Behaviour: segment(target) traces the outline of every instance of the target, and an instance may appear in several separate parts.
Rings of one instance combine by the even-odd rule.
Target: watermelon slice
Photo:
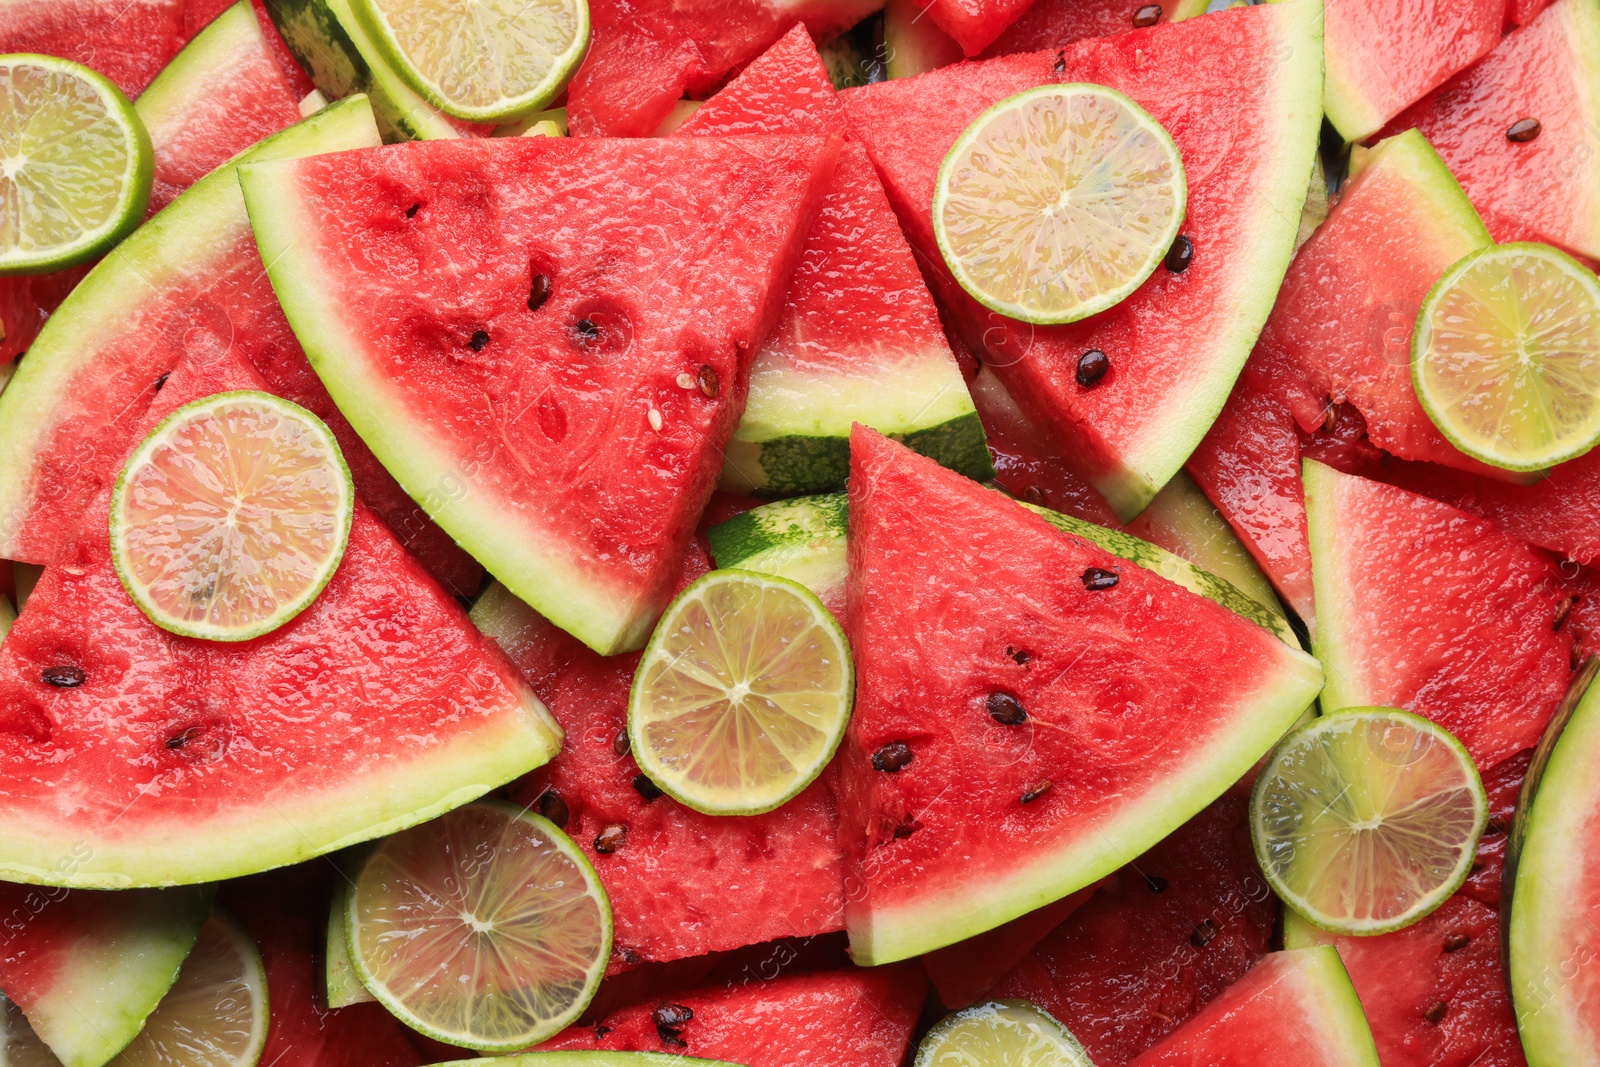
[[[25,1014],[32,1029],[66,1067],[101,1067],[134,1038],[175,979],[212,907],[210,887],[132,891],[116,894],[76,891],[53,893],[12,883],[0,883],[0,907],[8,918],[0,927],[0,991]],[[75,853],[62,859],[69,866],[77,861]]]
[[[842,927],[843,887],[840,853],[834,840],[835,806],[826,784],[820,781],[781,808],[759,817],[705,816],[656,793],[626,753],[626,706],[637,655],[602,659],[495,585],[474,608],[474,621],[507,651],[534,691],[546,701],[571,740],[555,760],[516,786],[512,796],[562,825],[595,864],[610,899],[615,927],[613,965],[681,959],[791,936],[808,937]],[[693,548],[677,578],[681,587],[708,568],[703,553]],[[601,835],[614,826],[623,828],[620,844],[600,844]]]
[[[1181,1028],[1132,1061],[1132,1067],[1266,1067],[1271,1064],[1292,1063],[1315,1067],[1379,1067],[1378,1055],[1360,1003],[1336,951],[1326,946],[1271,954]]]
[[[1600,127],[1600,3],[1595,0],[1559,0],[1525,26],[1512,32],[1481,62],[1458,75],[1394,120],[1393,129],[1416,127],[1432,142],[1479,211],[1517,221],[1549,242],[1592,258],[1600,258],[1600,154],[1592,150],[1593,131]],[[1509,127],[1523,118],[1537,119],[1541,130],[1533,140],[1520,143],[1507,139]]]
[[[852,956],[860,962],[882,963],[935,949],[991,928],[1091,884],[1148,847],[1236,782],[1305,709],[1322,684],[1316,661],[1222,607],[1058,528],[999,495],[859,426],[852,439],[849,630],[859,678],[856,706],[839,760],[841,839],[850,873],[863,887],[845,903]],[[997,693],[1020,702],[1030,719],[1007,726],[984,710]]]
[[[1059,1019],[1072,1019],[1072,1029],[1100,1067],[1120,1067],[1183,1023],[1247,972],[1268,951],[1279,909],[1255,862],[1247,820],[1247,798],[1230,792],[1156,846],[1121,869],[1081,908],[1042,940],[992,991],[996,997],[1021,997],[1037,1003]]]
[[[534,137],[434,143],[241,169],[241,179],[269,275],[293,327],[340,408],[414,499],[518,597],[604,655],[641,646],[666,601],[675,568],[711,491],[744,400],[750,356],[781,308],[782,292],[837,154],[838,139],[765,137],[608,141]]]
[[[1438,722],[1462,741],[1480,768],[1487,768],[1534,743],[1569,682],[1572,635],[1555,627],[1564,597],[1553,563],[1484,520],[1398,488],[1337,471],[1313,460],[1306,460],[1304,476],[1317,611],[1316,653],[1329,672],[1321,703],[1325,710],[1364,706],[1403,707]]]
[[[1153,5],[1138,0],[1033,0],[1026,10],[983,51],[983,58],[1060,48],[1082,39],[1114,35],[1136,28],[1135,14]],[[1160,7],[1160,22],[1174,22],[1204,14],[1207,8],[1207,0],[1161,0],[1152,6]]]
[[[924,15],[953,40],[966,56],[973,56],[983,51],[1009,26],[1028,10],[1033,0],[916,0]]]
[[[913,964],[869,970],[850,970],[783,977],[747,984],[689,990],[613,1012],[591,1025],[577,1025],[538,1047],[537,1051],[604,1049],[668,1053],[760,1067],[901,1067],[924,1001],[927,980]]]
[[[1320,7],[1312,2],[1246,8],[1071,45],[1063,50],[964,64],[846,92],[847,107],[940,299],[970,346],[991,366],[1029,416],[1057,438],[1088,480],[1124,520],[1134,517],[1182,465],[1220,411],[1270,309],[1271,297],[1292,253],[1320,124]],[[1171,132],[1184,157],[1190,195],[1185,233],[1196,244],[1193,265],[1177,274],[1162,268],[1116,308],[1065,327],[1032,327],[995,315],[972,300],[946,270],[933,235],[930,207],[938,168],[949,146],[976,115],[998,100],[1042,83],[1079,81],[1107,84],[1138,101]],[[1090,348],[1107,353],[1112,370],[1088,390],[1075,381],[1078,360]],[[1220,53],[1233,57],[1227,64],[1206,60]]]
[[[297,101],[316,89],[314,84],[287,47],[272,21],[267,0],[250,0],[270,50]],[[190,40],[233,4],[233,0],[187,0],[184,11],[182,34],[184,40]]]
[[[808,234],[777,323],[753,359],[747,405],[725,455],[721,485],[731,492],[801,493],[843,488],[849,467],[849,432],[854,421],[864,423],[961,472],[982,480],[992,474],[982,427],[915,262],[863,148],[847,145]],[[681,126],[678,134],[826,133],[840,126],[840,107],[806,28],[798,25]]]
[[[0,4],[0,53],[36,53],[57,56],[87,65],[115,83],[130,99],[138,96],[181,46],[185,0],[7,0]]]

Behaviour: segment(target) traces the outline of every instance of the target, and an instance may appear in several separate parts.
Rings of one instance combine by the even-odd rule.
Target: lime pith
[[[1091,1059],[1076,1038],[1053,1017],[1027,1000],[1005,1000],[980,1003],[949,1015],[930,1030],[918,1047],[913,1067],[1093,1067]]]
[[[1252,839],[1265,877],[1285,903],[1308,922],[1337,934],[1366,935],[1390,932],[1420,920],[1450,897],[1468,875],[1487,819],[1487,801],[1479,775],[1464,747],[1444,729],[1410,712],[1390,708],[1352,708],[1326,715],[1291,733],[1271,753],[1255,784],[1250,809]]]
[[[1515,471],[1539,471],[1587,452],[1600,440],[1600,279],[1574,259],[1545,244],[1515,243],[1487,247],[1469,254],[1450,268],[1430,290],[1418,314],[1412,340],[1412,378],[1419,401],[1440,432],[1459,450],[1485,463]]]
[[[737,570],[712,571],[684,591],[663,614],[637,668],[629,700],[629,737],[639,768],[664,791],[686,805],[709,814],[753,814],[773,810],[802,791],[827,765],[843,736],[853,702],[853,666],[845,636],[829,612],[809,589],[787,579]]]
[[[1180,152],[1166,130],[1134,101],[1105,86],[1076,83],[1037,87],[999,102],[974,121],[949,150],[938,172],[932,211],[936,237],[945,261],[960,284],[980,303],[1013,318],[1040,325],[1072,322],[1114,306],[1140,286],[1169,252],[1185,217],[1187,187]]]

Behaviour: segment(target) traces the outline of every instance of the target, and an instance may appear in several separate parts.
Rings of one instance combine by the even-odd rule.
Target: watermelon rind
[[[1345,598],[1344,594],[1356,576],[1344,574],[1340,568],[1342,554],[1339,550],[1339,517],[1334,499],[1339,479],[1349,477],[1315,460],[1304,459],[1302,467],[1314,595],[1317,613],[1313,652],[1324,665],[1327,679],[1319,700],[1324,711],[1371,704],[1365,695],[1365,683],[1357,671],[1361,658],[1348,644],[1351,626],[1341,613]]]
[[[509,1067],[741,1067],[735,1064],[665,1053],[606,1051],[528,1053],[496,1058],[496,1062]],[[483,1058],[442,1063],[435,1067],[482,1067]]]
[[[189,117],[195,105],[195,97],[217,78],[217,72],[249,61],[265,52],[267,46],[259,23],[249,0],[239,0],[220,14],[187,44],[161,71],[138,98],[134,106],[155,144],[170,144],[179,124]]]
[[[0,642],[3,642],[16,618],[16,611],[10,599],[3,594],[0,594]]]
[[[1260,1021],[1240,1012],[1232,1024],[1245,1029],[1252,1023],[1278,1026],[1287,1023],[1309,1033],[1312,1044],[1324,1054],[1313,1061],[1316,1067],[1380,1067],[1376,1043],[1359,997],[1335,946],[1314,941],[1292,941],[1286,931],[1284,951],[1270,953],[1239,981],[1255,988],[1265,988],[1265,983],[1288,980],[1294,982],[1292,1015]],[[1238,1039],[1245,1047],[1256,1047],[1271,1040],[1240,1029]],[[1226,1042],[1235,1032],[1226,1021],[1220,1021],[1216,1031],[1218,1039]],[[1180,1027],[1171,1038],[1181,1045],[1184,1031]],[[1295,921],[1292,915],[1286,919],[1286,924]],[[1157,1057],[1163,1045],[1155,1046]]]
[[[351,888],[347,876],[335,880],[326,931],[324,961],[324,991],[328,1008],[340,1008],[377,999],[362,984],[349,951],[346,927]]]
[[[962,61],[966,56],[960,45],[940,29],[932,19],[926,17],[926,3],[918,0],[889,0],[884,9],[883,28],[883,43],[886,73],[889,78],[906,78]]]
[[[1600,685],[1593,685],[1593,666],[1583,673],[1588,688],[1569,715],[1554,716],[1527,775],[1519,802],[1503,883],[1509,906],[1502,909],[1510,987],[1523,1049],[1530,1067],[1592,1067],[1600,1062],[1600,1029],[1593,1014],[1594,1000],[1580,1000],[1572,991],[1595,958],[1592,911],[1595,893],[1594,821],[1600,810],[1600,780],[1593,772],[1600,759]]]
[[[848,497],[843,492],[795,498],[759,506],[715,525],[707,533],[711,554],[718,568],[735,568],[789,579],[809,589],[825,603],[842,602],[847,573]]]
[[[201,179],[104,258],[74,290],[45,324],[0,400],[0,555],[11,555],[29,508],[35,474],[34,455],[55,430],[58,402],[86,373],[116,357],[104,347],[105,339],[123,335],[151,299],[199,277],[236,254],[237,242],[250,234],[234,165],[226,165]],[[378,133],[365,97],[354,97],[336,104],[248,149],[234,163],[301,156],[378,144]]]

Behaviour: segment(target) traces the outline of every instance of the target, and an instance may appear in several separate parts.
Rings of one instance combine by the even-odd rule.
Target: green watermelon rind
[[[1291,956],[1303,991],[1299,1001],[1309,1009],[1314,1004],[1321,1009],[1296,1012],[1295,1025],[1315,1027],[1321,1040],[1317,1043],[1331,1054],[1329,1059],[1318,1063],[1330,1067],[1381,1067],[1375,1040],[1366,1014],[1352,981],[1334,944],[1297,935],[1292,941],[1288,931],[1289,924],[1296,920],[1292,913],[1287,913],[1284,951],[1270,954],[1264,960],[1278,960]],[[1251,981],[1248,973],[1241,981]]]
[[[1358,668],[1361,660],[1347,646],[1350,626],[1339,610],[1352,583],[1340,565],[1338,509],[1333,499],[1341,479],[1352,477],[1314,460],[1306,459],[1301,462],[1317,622],[1312,651],[1325,666],[1328,679],[1319,699],[1324,712],[1350,707],[1372,706],[1379,702],[1368,696]]]
[[[346,925],[351,889],[347,876],[335,879],[326,931],[323,974],[325,999],[329,1008],[337,1009],[359,1003],[372,1002],[377,1000],[362,983],[348,948]]]
[[[121,333],[129,322],[138,320],[143,303],[161,290],[202,274],[234,254],[237,242],[248,237],[248,222],[233,165],[226,165],[201,179],[107,255],[77,286],[45,324],[0,400],[0,556],[16,537],[19,525],[29,518],[35,455],[55,426],[51,421],[57,398],[76,386],[75,377],[90,368],[103,354],[96,340]],[[378,144],[378,134],[364,96],[337,103],[245,151],[234,162],[294,157]]]
[[[740,427],[727,446],[720,486],[723,491],[761,496],[819,493],[842,488],[847,480],[850,462],[848,427],[838,434],[789,433],[760,440],[746,439]],[[884,427],[863,412],[859,420],[948,468],[980,481],[994,475],[984,428],[968,398],[968,411],[934,424],[899,432]]]
[[[161,70],[135,102],[134,107],[156,144],[167,143],[166,123],[183,119],[192,111],[198,98],[203,100],[207,87],[218,79],[219,74],[240,60],[249,60],[251,51],[267,56],[265,37],[249,0],[238,0],[203,29]]]

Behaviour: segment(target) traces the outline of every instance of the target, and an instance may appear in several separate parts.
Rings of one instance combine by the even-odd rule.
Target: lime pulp
[[[1054,1018],[1030,1002],[1021,1000],[983,1002],[952,1014],[933,1027],[919,1045],[913,1067],[1093,1067],[1091,1059],[1073,1035]]]

